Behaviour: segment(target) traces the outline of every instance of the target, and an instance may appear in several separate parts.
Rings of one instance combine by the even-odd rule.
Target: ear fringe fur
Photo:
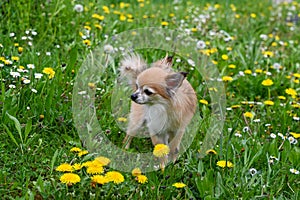
[[[130,54],[126,56],[120,61],[120,68],[121,78],[127,78],[129,84],[133,85],[134,88],[137,76],[143,71],[147,68],[147,66],[146,62],[142,59],[140,55],[136,54]]]

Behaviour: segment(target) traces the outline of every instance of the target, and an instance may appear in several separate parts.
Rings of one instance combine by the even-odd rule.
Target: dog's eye
[[[149,89],[145,89],[144,92],[147,96],[148,94],[148,96],[153,94],[154,93],[149,90]]]

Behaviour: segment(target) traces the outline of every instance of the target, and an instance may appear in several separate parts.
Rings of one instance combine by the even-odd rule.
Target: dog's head
[[[139,104],[165,104],[169,102],[176,93],[178,89],[182,84],[183,80],[185,79],[186,73],[182,72],[176,73],[169,73],[162,69],[158,67],[152,67],[147,69],[138,75],[136,82],[136,91],[131,95],[131,99],[135,102]]]

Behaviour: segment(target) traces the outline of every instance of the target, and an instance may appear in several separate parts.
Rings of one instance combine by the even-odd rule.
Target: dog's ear
[[[168,75],[165,79],[166,83],[168,88],[172,90],[176,90],[181,86],[183,81],[185,78],[187,73],[183,72],[178,72],[180,73],[176,73]]]

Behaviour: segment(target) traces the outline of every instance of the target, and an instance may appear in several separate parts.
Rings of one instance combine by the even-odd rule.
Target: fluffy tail
[[[147,68],[147,65],[145,61],[137,54],[132,54],[125,56],[120,62],[120,68],[121,78],[125,78],[127,79],[129,84],[134,88],[135,88],[135,86],[136,80],[138,75]]]

